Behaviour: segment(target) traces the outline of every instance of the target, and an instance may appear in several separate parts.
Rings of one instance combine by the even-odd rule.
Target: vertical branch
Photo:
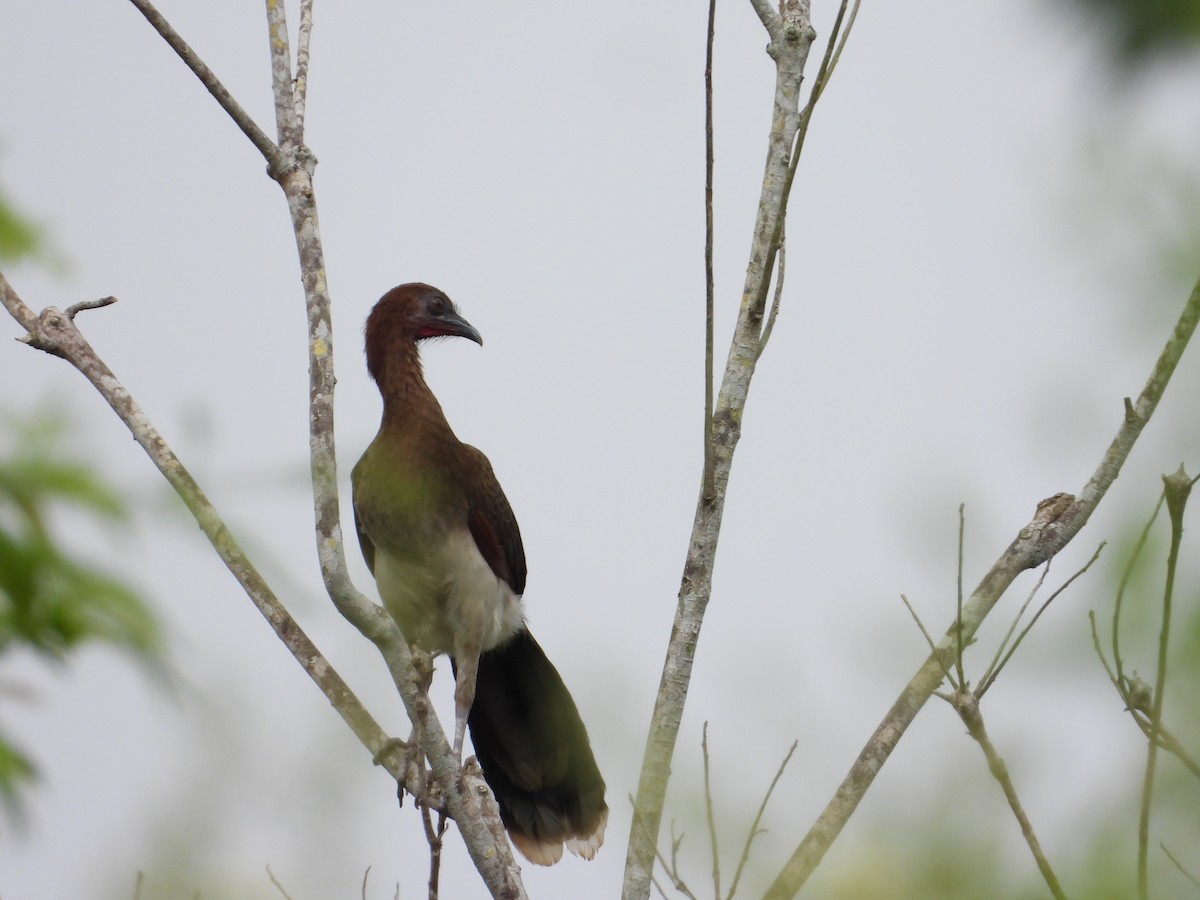
[[[960,503],[959,510],[959,521],[956,594],[957,600],[956,613],[957,639],[955,661],[957,676],[959,685],[966,685],[963,663],[963,654],[964,644],[962,636],[963,578],[963,566],[965,527],[965,504]]]
[[[343,545],[337,490],[333,408],[334,379],[330,304],[313,187],[314,158],[302,141],[312,9],[312,0],[302,0],[297,79],[293,82],[284,0],[266,0],[273,91],[279,146],[272,143],[148,0],[131,0],[246,134],[267,160],[269,174],[285,192],[296,240],[309,324],[310,416],[310,455],[315,510],[317,551],[324,585],[339,612],[379,648],[410,717],[414,719],[419,694],[411,653],[397,626],[384,611],[357,591],[349,577]],[[508,842],[503,836],[495,806],[478,771],[462,771],[435,716],[424,730],[425,752],[476,868],[494,896],[518,898],[526,896]]]
[[[751,0],[770,36],[768,51],[776,65],[776,85],[765,170],[740,310],[726,367],[712,413],[711,439],[705,458],[711,460],[711,483],[706,465],[678,598],[678,604],[645,748],[627,855],[623,895],[630,900],[643,900],[648,896],[672,757],[678,734],[704,612],[711,594],[711,579],[733,454],[740,436],[742,413],[757,360],[774,249],[779,234],[794,140],[799,124],[799,98],[804,66],[815,35],[811,25],[808,0],[785,0],[782,16],[776,14],[764,0]]]
[[[414,721],[420,693],[410,649],[394,623],[385,631],[364,629],[381,610],[356,590],[348,574],[340,522],[334,424],[334,377],[331,311],[313,182],[316,159],[303,143],[303,91],[294,93],[285,9],[282,0],[266,0],[277,127],[280,139],[281,164],[272,167],[271,174],[285,192],[297,244],[309,326],[310,452],[318,555],[325,588],[341,613],[380,648],[410,717]],[[455,818],[474,865],[495,897],[525,897],[524,889],[508,842],[497,830],[498,814],[486,788],[481,792],[469,786],[436,718],[431,716],[422,731],[426,756],[445,795],[451,816]],[[307,53],[312,12],[301,36],[301,47]]]
[[[303,139],[301,119],[297,112],[296,96],[293,91],[290,49],[284,0],[266,0],[266,9],[270,46],[272,89],[275,106],[278,141],[281,146],[299,147]]]
[[[705,205],[706,225],[705,254],[706,308],[705,357],[704,470],[702,492],[708,503],[713,496],[713,451],[712,447],[713,427],[714,361],[714,272],[713,260],[714,240],[713,188],[714,172],[713,103],[712,65],[715,28],[715,12],[716,0],[709,1],[706,48],[705,85],[705,160],[706,164]]]
[[[710,758],[707,739],[708,723],[704,722],[702,744],[704,771],[704,786],[706,805],[706,817],[710,840],[710,850],[712,858],[712,875],[714,886],[714,900],[721,900],[721,887],[719,842],[715,818],[710,776]]]
[[[306,108],[307,90],[312,24],[313,0],[301,0],[300,21],[298,39],[296,70],[293,82],[293,104],[298,121],[300,132],[303,133]]]
[[[1022,834],[1049,889],[1056,900],[1066,900],[1066,896],[1042,848],[1030,821],[1021,803],[1006,765],[988,736],[978,702],[978,697],[963,686],[955,692],[951,702],[967,727],[970,735],[983,750],[990,772],[999,783],[1021,829]]]
[[[1138,881],[1139,898],[1145,900],[1149,897],[1148,875],[1149,822],[1158,752],[1161,735],[1174,586],[1183,531],[1183,516],[1192,485],[1182,466],[1175,474],[1163,477],[1165,498],[1171,525],[1171,536],[1163,601],[1163,614],[1159,640],[1156,677],[1149,728],[1147,759],[1139,816]]]

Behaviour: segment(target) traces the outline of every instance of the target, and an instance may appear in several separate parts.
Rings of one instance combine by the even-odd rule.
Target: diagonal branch
[[[65,360],[81,372],[100,393],[187,506],[221,558],[287,648],[314,681],[363,744],[374,753],[382,754],[382,763],[398,780],[415,790],[417,783],[416,771],[402,772],[403,756],[295,621],[228,531],[227,526],[188,471],[125,388],[85,339],[70,315],[51,307],[36,316],[0,273],[0,302],[27,330],[22,342]]]
[[[149,0],[129,0],[133,4],[201,82],[265,158],[270,166],[274,167],[277,157],[277,147],[233,97],[216,76],[166,20]]]
[[[1198,280],[1136,403],[1127,402],[1121,427],[1078,498],[1061,493],[1041,503],[1032,521],[1021,531],[988,572],[962,609],[963,642],[970,639],[1004,592],[1021,572],[1039,565],[1056,555],[1083,527],[1119,473],[1137,439],[1156,408],[1177,365],[1200,320],[1200,284]],[[772,900],[792,897],[797,893],[823,858],[920,709],[940,684],[958,639],[954,624],[902,692],[860,754],[830,802],[780,872],[766,896]]]

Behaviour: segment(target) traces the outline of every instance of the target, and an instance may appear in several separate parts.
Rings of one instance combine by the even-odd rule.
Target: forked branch
[[[963,607],[961,629],[954,623],[896,700],[862,751],[826,808],[784,866],[766,896],[772,900],[793,897],[811,875],[854,811],[911,722],[944,678],[959,641],[968,642],[993,607],[1019,574],[1055,556],[1083,527],[1119,473],[1135,443],[1156,408],[1200,320],[1200,282],[1197,282],[1136,403],[1126,400],[1121,425],[1092,476],[1077,497],[1061,493],[1042,502],[1034,516],[987,573]]]

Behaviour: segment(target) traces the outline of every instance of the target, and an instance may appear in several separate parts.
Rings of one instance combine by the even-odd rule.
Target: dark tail
[[[608,811],[604,798],[605,785],[592,754],[585,726],[561,677],[530,633],[524,629],[505,644],[481,655],[475,696],[468,721],[475,752],[486,780],[496,797],[501,817],[514,845],[533,863],[550,866],[561,858],[564,841],[572,852],[590,860],[602,844]]]

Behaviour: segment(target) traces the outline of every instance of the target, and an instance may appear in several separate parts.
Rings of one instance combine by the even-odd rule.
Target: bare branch
[[[269,173],[285,192],[296,236],[309,320],[311,455],[318,555],[326,588],[339,611],[379,648],[411,718],[415,713],[417,690],[409,647],[388,614],[357,591],[348,576],[340,527],[333,434],[333,374],[331,317],[312,181],[315,160],[302,143],[302,122],[292,84],[284,3],[267,0],[273,86],[280,146],[276,147],[245,113],[219,81],[148,0],[130,0],[203,83],[267,159]],[[477,869],[495,896],[525,897],[509,843],[499,824],[498,812],[478,769],[461,768],[435,718],[424,731],[424,750]],[[406,775],[386,745],[388,739],[380,733],[359,736],[376,756],[382,755],[399,779]],[[56,353],[57,343],[27,325],[27,342]],[[311,30],[311,3],[304,2],[301,43],[306,59]],[[24,325],[32,314],[4,291],[6,304]],[[325,671],[329,666],[314,653],[300,660]],[[70,322],[63,314],[47,310],[65,322]]]
[[[713,412],[714,398],[714,305],[715,299],[713,255],[714,247],[714,223],[713,200],[714,158],[712,61],[715,31],[715,12],[716,0],[710,0],[706,43],[705,90],[705,246],[704,254],[706,293],[705,355],[704,468],[702,480],[702,502],[711,502],[714,494]]]
[[[847,0],[842,0],[828,46],[826,56],[819,71],[808,106],[812,107],[820,97],[828,83],[839,61],[855,23],[861,0],[855,0],[854,5],[846,22],[845,30],[840,29],[847,6]],[[838,40],[835,49],[834,40]]]
[[[1051,892],[1057,900],[1066,900],[1066,896],[1045,855],[1020,801],[1006,765],[988,737],[976,695],[963,687],[954,693],[952,704],[966,726],[970,735],[979,745],[983,751],[990,771],[999,783],[1020,826],[1022,833]]]
[[[771,37],[768,52],[775,62],[777,74],[766,167],[737,323],[721,385],[713,409],[711,486],[702,474],[700,493],[678,598],[678,604],[645,748],[627,854],[623,894],[626,900],[644,900],[648,897],[670,767],[688,689],[700,629],[711,592],[713,567],[733,455],[740,436],[742,413],[755,367],[773,256],[786,203],[785,187],[795,134],[799,125],[799,90],[808,53],[814,39],[807,0],[786,0],[783,18],[765,14],[765,4],[755,3]]]
[[[1018,636],[1008,651],[998,663],[994,661],[980,681],[975,693],[977,698],[981,699],[993,683],[1037,621],[1050,604],[1076,580],[1089,570],[1092,565],[1097,561],[1107,542],[1101,542],[1097,549],[1088,561],[1047,598]],[[1049,568],[1049,560],[1043,572],[1043,580]],[[1038,586],[1042,583],[1039,579]]]
[[[933,655],[940,663],[946,679],[955,689],[959,688],[962,682],[958,681],[953,673],[943,660],[943,656],[912,605],[905,595],[901,593],[901,598],[925,639]]]
[[[397,780],[415,788],[417,781],[407,779],[399,754],[387,753],[388,738],[334,669],[295,622],[229,532],[227,526],[187,470],[126,389],[89,344],[70,317],[51,306],[38,317],[26,343],[68,361],[97,389],[187,506],[221,558],[272,628],[364,745],[374,753],[383,753],[382,763]],[[0,273],[0,293],[10,311],[28,309]]]
[[[266,0],[266,12],[268,25],[272,80],[272,90],[275,106],[278,141],[281,148],[299,149],[303,142],[302,118],[298,112],[293,86],[285,4],[279,0]]]
[[[780,20],[778,15],[773,8],[769,0],[749,0],[752,6],[768,32],[773,34],[779,27]]]
[[[1197,282],[1135,405],[1128,406],[1116,435],[1078,498],[1062,493],[1042,502],[1030,523],[1018,535],[985,576],[963,608],[963,640],[971,638],[994,605],[1021,572],[1038,566],[1058,553],[1086,523],[1120,471],[1141,432],[1155,410],[1200,319],[1200,286]],[[937,652],[932,654],[909,682],[870,739],[824,811],[792,855],[765,896],[774,900],[795,896],[853,813],[903,734],[943,678],[943,668]],[[957,641],[957,630],[953,625],[938,647],[950,649]]]
[[[290,895],[276,877],[269,866],[267,866],[266,871],[272,884],[286,900],[292,900]]]
[[[293,106],[298,123],[300,135],[303,136],[306,107],[308,75],[312,26],[313,0],[301,0],[300,19],[295,77],[293,81]]]
[[[26,332],[27,334],[17,339],[25,343],[32,344],[33,334],[40,328],[39,316],[21,300],[4,276],[0,272],[0,302]]]
[[[715,820],[710,777],[710,759],[707,740],[708,723],[705,721],[702,736],[702,746],[704,769],[704,789],[705,793],[707,825],[710,838],[710,846],[712,861],[712,874],[714,886],[714,900],[720,900],[721,890],[719,847],[718,837]]]
[[[79,302],[68,307],[65,313],[69,319],[74,320],[77,314],[82,311],[104,308],[117,302],[117,297],[109,296],[93,300]]]
[[[999,665],[1004,653],[1018,626],[1026,610],[1040,591],[1049,572],[1051,561],[1048,560],[1043,567],[1037,580],[1018,610],[996,650],[992,660],[981,678],[981,684],[986,685],[991,681],[991,675]]]
[[[377,623],[378,617],[391,618],[356,589],[349,576],[342,539],[334,431],[334,377],[331,311],[313,182],[315,159],[303,144],[302,122],[293,92],[285,8],[279,0],[266,0],[272,67],[272,82],[280,144],[280,162],[269,170],[286,195],[300,260],[309,329],[310,415],[310,454],[318,557],[325,587],[338,610],[381,650],[411,720],[418,720],[419,676],[413,667],[411,650],[393,622],[385,629]],[[524,888],[495,804],[477,768],[461,768],[436,717],[431,715],[421,728],[424,751],[477,870],[495,896],[525,897]]]
[[[731,900],[735,895],[739,881],[745,866],[748,862],[753,841],[764,830],[759,827],[766,808],[775,788],[778,783],[798,746],[798,741],[794,741],[777,770],[763,798],[759,808],[749,830],[742,854],[726,899]]]
[[[196,76],[268,162],[268,168],[276,167],[278,160],[278,148],[237,102],[207,65],[202,61],[149,0],[129,0],[133,4]]]
[[[1153,690],[1138,678],[1135,672],[1133,677],[1117,676],[1104,654],[1100,644],[1094,611],[1089,611],[1094,647],[1110,679],[1135,723],[1147,738],[1151,738],[1151,725],[1148,717],[1152,709]],[[1200,777],[1200,763],[1190,755],[1179,740],[1160,721],[1158,732],[1158,740],[1161,748],[1176,756],[1193,775]]]
[[[1184,876],[1196,886],[1200,888],[1200,879],[1190,873],[1168,849],[1162,841],[1159,846],[1167,857]]]
[[[770,309],[758,343],[756,359],[761,357],[773,332],[780,308],[783,288],[786,271],[786,248],[785,229],[781,228],[777,259],[775,282],[775,288]]]
[[[1163,599],[1163,608],[1157,659],[1157,670],[1150,719],[1150,728],[1139,820],[1138,885],[1139,897],[1145,900],[1149,897],[1148,880],[1149,825],[1160,737],[1165,690],[1174,589],[1183,530],[1183,518],[1192,485],[1181,464],[1177,472],[1163,478],[1165,499],[1171,526],[1171,537]]]
[[[955,663],[958,683],[961,687],[966,685],[963,662],[964,641],[962,631],[963,579],[963,563],[965,536],[965,503],[960,503],[959,510],[959,520],[956,592],[956,644]]]

